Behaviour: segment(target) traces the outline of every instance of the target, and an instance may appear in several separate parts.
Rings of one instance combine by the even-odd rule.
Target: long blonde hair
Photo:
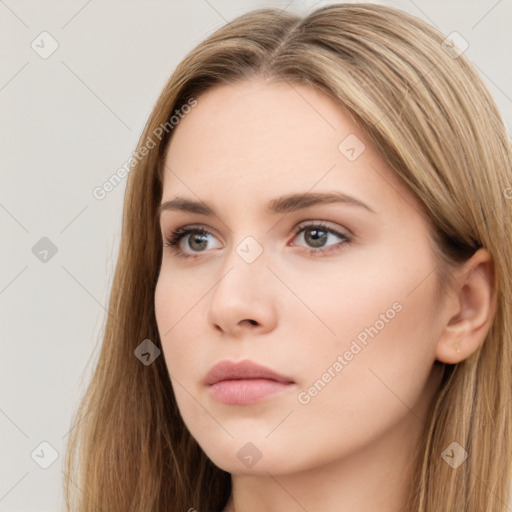
[[[487,248],[495,262],[497,309],[485,342],[475,353],[457,365],[444,364],[444,377],[433,401],[421,444],[418,448],[410,511],[420,512],[442,511],[495,512],[507,510],[511,477],[512,329],[512,260],[509,251],[511,237],[512,153],[506,130],[493,99],[465,55],[442,43],[446,36],[424,22],[400,10],[375,4],[339,4],[324,6],[303,17],[276,9],[261,9],[244,14],[213,33],[188,54],[170,77],[152,112],[137,147],[138,158],[128,177],[125,197],[122,236],[99,359],[70,433],[64,478],[67,511],[145,511],[221,510],[231,491],[230,475],[213,465],[188,432],[178,410],[163,356],[146,366],[134,354],[135,347],[148,338],[161,349],[154,308],[154,293],[161,262],[161,240],[156,213],[162,197],[162,159],[173,131],[168,119],[180,108],[216,84],[233,83],[257,77],[310,85],[337,99],[428,210],[440,284],[449,287],[451,270],[481,247]],[[468,451],[468,459],[455,470],[441,458],[442,452],[454,441]],[[155,146],[147,151],[149,138]]]

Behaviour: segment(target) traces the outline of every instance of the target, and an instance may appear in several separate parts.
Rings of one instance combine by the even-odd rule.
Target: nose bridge
[[[224,280],[231,287],[242,286],[238,292],[245,290],[251,292],[257,292],[257,288],[263,284],[267,277],[268,271],[266,267],[268,250],[252,235],[244,235],[241,240],[234,242],[227,252],[222,268],[222,277],[220,285]]]
[[[271,284],[272,273],[267,269],[268,255],[262,244],[253,235],[244,235],[238,242],[233,237],[233,244],[226,248],[226,254],[219,275],[219,279],[212,292],[209,309],[210,323],[219,327],[224,331],[233,329],[244,321],[250,321],[251,325],[258,324],[266,329],[270,328],[275,322],[275,304],[271,301],[275,300]]]

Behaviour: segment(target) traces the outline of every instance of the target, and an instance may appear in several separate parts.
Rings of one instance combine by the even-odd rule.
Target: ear
[[[486,249],[481,248],[477,250],[473,256],[458,269],[456,278],[457,286],[456,290],[450,291],[444,306],[447,315],[441,315],[448,319],[441,328],[441,332],[436,347],[436,357],[439,361],[450,364],[456,364],[470,356],[474,352],[483,344],[494,316],[496,307],[495,279],[494,264],[492,257]]]

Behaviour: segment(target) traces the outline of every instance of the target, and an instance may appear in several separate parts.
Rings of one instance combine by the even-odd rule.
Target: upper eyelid
[[[330,226],[329,221],[319,220],[308,220],[297,223],[292,229],[295,238],[301,231],[307,228],[322,226],[328,231],[337,236],[342,236],[348,239],[353,239],[355,235],[346,227]],[[207,232],[208,235],[213,235],[216,239],[220,238],[216,234],[216,230],[205,225],[197,223],[199,224],[191,224],[179,225],[175,228],[168,230],[168,235],[166,235],[164,229],[164,237],[166,238],[171,236],[171,234],[181,231],[187,231],[181,234],[180,239],[181,240],[195,232]]]
[[[295,232],[304,228],[313,226],[314,227],[320,225],[327,229],[331,229],[334,231],[338,231],[340,232],[347,231],[347,236],[352,233],[349,229],[343,226],[332,226],[329,221],[317,220],[308,221],[303,221],[298,223],[293,229]]]

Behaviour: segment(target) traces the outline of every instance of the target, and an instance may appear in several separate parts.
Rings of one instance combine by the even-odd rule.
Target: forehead
[[[196,98],[198,103],[175,127],[165,158],[163,198],[178,195],[195,195],[202,199],[210,198],[213,194],[224,197],[256,197],[267,198],[290,192],[321,191],[334,188],[341,191],[381,201],[395,201],[409,192],[361,130],[343,108],[327,95],[303,84],[279,83],[256,80],[235,84],[224,84],[214,87]]]
[[[331,99],[316,90],[300,84],[279,83],[254,80],[236,84],[224,84],[209,90],[197,98],[198,104],[174,129],[168,152],[171,161],[182,160],[186,155],[188,163],[214,158],[216,162],[231,161],[241,158],[246,164],[255,159],[259,162],[265,159],[270,163],[284,158],[288,161],[305,158],[318,160],[319,155],[308,150],[330,150],[326,158],[337,153],[336,141],[346,134],[352,133],[357,129]]]

